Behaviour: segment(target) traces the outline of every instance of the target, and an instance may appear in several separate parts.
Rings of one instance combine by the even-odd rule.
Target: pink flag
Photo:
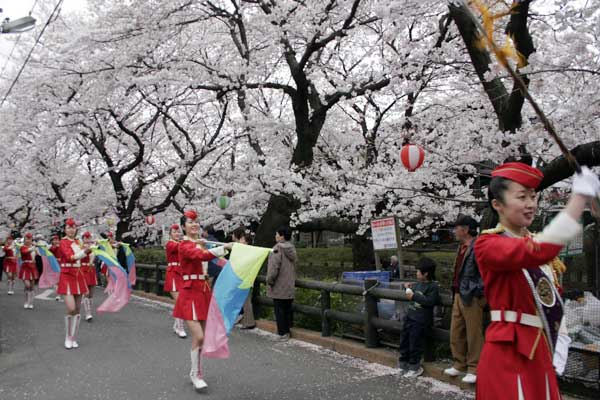
[[[213,296],[210,302],[206,325],[207,329],[205,333],[204,341],[202,349],[202,355],[208,358],[218,358],[216,359],[228,358],[230,354],[228,346],[228,339],[224,321],[220,310],[216,300]]]
[[[97,308],[97,313],[110,312],[116,312],[122,309],[129,301],[131,293],[128,283],[127,276],[122,268],[117,268],[109,266],[109,275],[112,279],[113,283],[112,291],[105,301]],[[111,276],[113,273],[115,276]]]
[[[60,275],[60,272],[56,272],[53,270],[47,257],[41,257],[43,265],[43,270],[41,275],[39,279],[39,287],[43,289],[52,287],[58,284]]]

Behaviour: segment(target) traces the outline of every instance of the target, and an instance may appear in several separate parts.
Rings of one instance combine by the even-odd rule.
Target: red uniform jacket
[[[65,237],[66,238],[61,239],[59,247],[58,254],[54,254],[61,265],[66,264],[74,264],[79,262],[80,258],[76,255],[72,245],[75,244],[81,248],[81,244],[78,239],[71,240]],[[61,272],[71,275],[76,275],[78,268],[62,268]]]
[[[475,251],[476,257],[484,283],[484,291],[491,310],[507,310],[536,315],[537,311],[531,290],[521,269],[537,267],[547,263],[558,255],[563,246],[555,244],[534,242],[531,238],[516,238],[504,236],[497,234],[482,234],[475,243]],[[516,323],[497,321],[491,323],[486,332],[486,342],[513,342],[517,351],[529,359],[533,359],[536,347],[540,344],[545,345],[543,329]]]
[[[22,263],[32,263],[34,262],[35,252],[35,247],[33,246],[30,247],[23,245],[20,249]]]
[[[173,240],[169,240],[166,245],[166,255],[167,263],[170,264],[174,262],[179,264],[179,246],[180,242],[177,242]]]
[[[185,275],[196,274],[207,275],[207,262],[217,257],[210,251],[199,248],[195,242],[185,239],[179,243],[178,250],[179,254],[180,274]],[[204,287],[207,281],[197,280],[187,280],[183,282],[185,288],[194,287]]]

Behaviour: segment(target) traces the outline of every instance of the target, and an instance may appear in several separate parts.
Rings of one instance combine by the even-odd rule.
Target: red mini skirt
[[[19,274],[19,279],[24,280],[36,280],[40,277],[39,276],[36,266],[33,262],[23,262]]]
[[[57,290],[57,294],[64,295],[78,295],[87,294],[88,292],[87,282],[86,281],[85,276],[81,268],[73,267],[66,268],[61,268],[61,272],[59,277],[59,281]]]
[[[178,267],[176,266],[172,266],[167,268],[165,277],[163,290],[166,292],[179,292],[183,287],[183,280]]]
[[[96,271],[94,267],[92,266],[83,266],[82,265],[81,270],[85,278],[85,279],[87,286],[98,286]]]
[[[8,273],[17,273],[18,271],[18,267],[16,259],[13,257],[9,258],[5,258],[3,264],[4,271]]]
[[[184,320],[203,321],[207,319],[208,310],[212,295],[208,280],[196,280],[194,281],[187,281],[179,291],[179,295],[176,302],[173,312],[173,316]]]

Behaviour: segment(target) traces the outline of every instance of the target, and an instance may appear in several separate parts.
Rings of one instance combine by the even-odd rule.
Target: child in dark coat
[[[421,366],[421,359],[423,352],[424,339],[426,332],[433,324],[433,310],[435,305],[439,303],[440,298],[438,285],[435,281],[435,273],[436,265],[434,261],[425,257],[420,259],[417,269],[417,283],[405,283],[406,295],[410,301],[407,315],[406,315],[400,341],[400,349],[399,368],[405,372],[403,377],[413,378],[419,376],[424,372]]]

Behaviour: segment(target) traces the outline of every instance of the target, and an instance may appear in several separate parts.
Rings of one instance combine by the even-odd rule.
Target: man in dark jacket
[[[476,370],[484,340],[483,331],[483,314],[486,303],[483,290],[483,283],[475,257],[473,249],[478,226],[477,221],[468,216],[459,216],[455,224],[454,234],[456,238],[460,243],[456,256],[452,289],[454,299],[453,303],[451,323],[450,343],[454,361],[452,367],[444,370],[445,375],[457,376],[467,371],[462,381],[466,383],[476,383]]]

